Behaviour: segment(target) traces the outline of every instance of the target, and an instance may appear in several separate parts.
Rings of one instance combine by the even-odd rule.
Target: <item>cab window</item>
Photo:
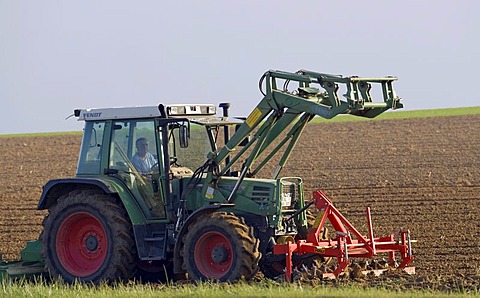
[[[105,122],[86,122],[81,148],[79,160],[77,167],[77,174],[82,175],[94,175],[99,174],[101,165],[102,143],[104,132],[105,126]]]

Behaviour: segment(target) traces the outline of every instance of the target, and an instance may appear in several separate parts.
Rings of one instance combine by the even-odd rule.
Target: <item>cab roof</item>
[[[170,105],[146,106],[99,108],[75,109],[74,114],[79,120],[88,121],[131,119],[160,118],[186,118],[195,123],[206,125],[229,125],[241,123],[243,121],[237,120],[231,121],[226,117],[222,117],[216,116],[217,109],[215,105],[211,104],[174,104]],[[166,116],[161,113],[163,107],[165,111]]]
[[[74,110],[74,114],[79,120],[89,121],[100,120],[123,119],[135,119],[148,118],[163,117],[172,118],[177,117],[188,118],[192,116],[196,117],[201,116],[205,117],[208,116],[214,116],[217,110],[214,104],[175,104],[173,105],[145,106],[122,107],[102,108],[76,109]],[[162,107],[164,107],[166,115],[162,115],[161,112]]]

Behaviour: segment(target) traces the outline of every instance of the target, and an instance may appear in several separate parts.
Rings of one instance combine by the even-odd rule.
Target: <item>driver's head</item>
[[[144,137],[140,138],[139,137],[136,141],[136,145],[137,151],[141,154],[146,154],[147,151],[148,153],[148,139]]]

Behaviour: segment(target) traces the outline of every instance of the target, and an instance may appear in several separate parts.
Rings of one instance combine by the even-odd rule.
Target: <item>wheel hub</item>
[[[228,259],[228,252],[226,248],[221,246],[215,246],[211,251],[211,257],[214,262],[218,264],[224,262]]]
[[[93,235],[89,235],[86,240],[86,248],[91,252],[95,251],[98,247],[98,239]]]

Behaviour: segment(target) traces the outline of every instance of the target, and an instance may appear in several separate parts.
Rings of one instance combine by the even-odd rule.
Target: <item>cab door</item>
[[[148,219],[162,219],[166,218],[165,205],[165,195],[164,190],[161,184],[163,164],[161,140],[161,135],[156,127],[154,119],[149,119],[145,120],[127,120],[115,121],[113,124],[109,160],[109,167],[117,172],[115,176],[122,180],[134,196]]]

